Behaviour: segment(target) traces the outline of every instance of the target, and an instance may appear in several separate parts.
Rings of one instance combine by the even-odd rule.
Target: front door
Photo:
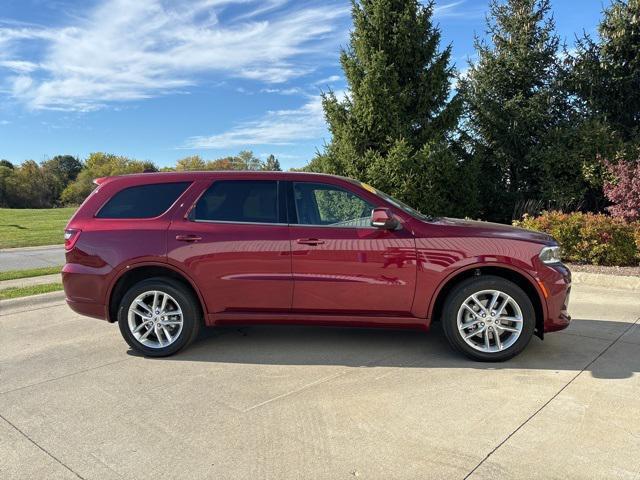
[[[412,234],[404,229],[391,231],[375,228],[370,225],[371,209],[383,205],[374,205],[347,187],[329,183],[305,182],[293,182],[289,193],[291,206],[290,211],[290,233],[292,253],[292,269],[294,281],[293,311],[313,313],[368,315],[407,315],[411,310],[416,282],[415,243]]]
[[[209,313],[252,311],[290,311],[293,287],[291,272],[290,242],[284,207],[280,207],[278,191],[280,182],[268,180],[216,180],[199,199],[188,218],[172,223],[168,233],[168,251],[169,261],[180,265],[193,277],[203,296]]]

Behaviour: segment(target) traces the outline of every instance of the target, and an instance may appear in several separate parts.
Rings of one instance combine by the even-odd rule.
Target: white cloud
[[[19,60],[4,60],[0,62],[0,68],[4,67],[19,73],[29,73],[37,69],[38,65],[32,62]]]
[[[318,139],[327,133],[321,96],[308,97],[307,103],[296,109],[270,111],[257,120],[245,121],[226,131],[207,136],[193,136],[186,141],[183,148],[194,149],[221,149],[262,145],[288,145],[296,143],[301,140]],[[348,94],[345,90],[339,90],[334,92],[337,98],[346,98]]]
[[[219,149],[260,145],[285,145],[308,139],[315,139],[323,135],[326,131],[320,96],[313,98],[297,109],[271,111],[258,120],[244,122],[224,132],[208,136],[195,136],[188,139],[184,148],[203,149]]]
[[[9,89],[13,97],[36,109],[91,110],[114,101],[125,101],[151,97],[200,83],[206,74],[253,79],[269,84],[279,83],[310,72],[327,52],[333,52],[342,39],[337,33],[339,18],[348,14],[348,7],[322,2],[315,4],[291,2],[286,9],[280,9],[285,0],[164,0],[103,0],[96,8],[70,26],[58,28],[48,28],[26,25],[0,24],[0,74],[4,69],[14,73],[6,76],[4,90]],[[219,21],[230,3],[244,3],[253,10],[243,16]],[[299,61],[303,55],[314,55],[313,65]]]
[[[475,5],[474,7],[464,6],[464,8],[459,8],[466,4],[466,0],[458,0],[447,3],[437,4],[434,9],[433,12],[435,19],[451,18],[474,19],[484,16],[483,5]]]
[[[304,93],[302,89],[298,87],[291,87],[287,88],[264,88],[260,90],[261,93],[265,93],[285,95],[300,95]]]
[[[452,86],[453,90],[457,90],[460,86],[460,82],[468,77],[471,70],[471,66],[467,65],[462,68],[458,69],[456,77],[455,77],[452,82]]]
[[[325,85],[335,83],[341,80],[342,78],[338,75],[331,75],[331,76],[319,80],[314,82],[314,85]]]

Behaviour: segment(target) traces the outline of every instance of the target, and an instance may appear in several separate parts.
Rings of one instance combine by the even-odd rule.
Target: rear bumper
[[[547,315],[544,324],[544,333],[562,330],[568,327],[571,321],[571,317],[568,312],[568,306],[571,288],[571,271],[565,266],[561,264],[548,268],[542,283],[546,291]]]
[[[66,302],[73,311],[82,315],[105,320],[108,318],[107,311],[104,300],[105,296],[104,287],[106,274],[98,269],[75,264],[71,264],[67,263],[63,268],[62,275],[62,281],[66,297]]]
[[[87,302],[80,302],[71,300],[67,297],[66,301],[69,307],[75,312],[82,315],[103,320],[107,320],[107,313],[105,305],[95,303]]]

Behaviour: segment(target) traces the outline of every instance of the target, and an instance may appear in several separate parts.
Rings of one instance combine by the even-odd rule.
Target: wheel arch
[[[445,301],[448,295],[454,287],[464,280],[473,276],[492,275],[511,281],[523,289],[532,302],[536,317],[535,335],[542,339],[544,335],[544,321],[546,314],[546,303],[544,299],[544,295],[534,278],[527,273],[513,267],[509,267],[501,265],[472,265],[460,270],[455,271],[441,283],[429,306],[428,317],[432,321],[439,321],[441,317]]]
[[[206,315],[207,311],[202,295],[191,279],[183,272],[171,265],[163,263],[149,262],[129,265],[123,268],[115,278],[107,295],[107,320],[112,323],[117,321],[117,312],[119,300],[127,289],[136,283],[145,279],[155,277],[164,277],[173,279],[178,281],[191,291],[198,300],[199,306],[203,314]]]

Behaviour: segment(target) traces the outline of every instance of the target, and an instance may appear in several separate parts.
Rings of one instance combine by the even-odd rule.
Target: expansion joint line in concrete
[[[21,435],[40,450],[52,459],[74,475],[81,480],[85,480],[83,477],[50,452],[40,445],[27,434],[6,418],[0,413],[0,418],[3,420],[14,429]]]
[[[560,389],[539,408],[505,438],[480,461],[464,478],[466,480],[479,468],[500,448],[512,437],[534,418],[556,398],[582,374],[586,370],[599,359],[629,331],[640,322],[640,318],[638,318],[606,347],[592,360],[587,364]]]

